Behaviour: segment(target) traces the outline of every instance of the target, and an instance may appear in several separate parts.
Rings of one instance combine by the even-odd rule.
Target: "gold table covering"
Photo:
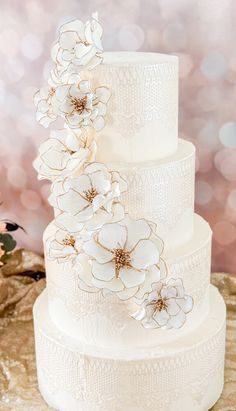
[[[32,315],[32,306],[36,298],[45,286],[45,279],[35,280],[26,274],[33,271],[44,271],[44,259],[30,251],[18,250],[8,264],[0,269],[0,411],[47,411],[53,409],[46,405],[37,388]],[[225,385],[223,394],[212,410],[217,411],[236,411],[236,276],[224,273],[214,273],[211,280],[220,290],[226,302],[228,311],[227,326]]]

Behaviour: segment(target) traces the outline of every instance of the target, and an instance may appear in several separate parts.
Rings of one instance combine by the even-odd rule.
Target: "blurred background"
[[[0,210],[0,219],[7,217],[24,226],[29,235],[18,234],[19,245],[42,252],[42,231],[52,217],[52,212],[47,203],[49,188],[49,182],[38,182],[31,164],[39,145],[48,135],[49,131],[45,130],[36,123],[32,95],[47,80],[50,67],[50,47],[55,38],[58,27],[66,21],[76,18],[85,19],[89,18],[92,12],[98,10],[104,30],[104,50],[128,50],[173,53],[180,57],[180,104],[179,123],[180,137],[193,141],[197,148],[196,210],[208,220],[213,230],[213,270],[236,272],[236,84],[236,2],[232,0],[125,0],[23,0],[0,0],[0,196],[0,200],[5,201]]]

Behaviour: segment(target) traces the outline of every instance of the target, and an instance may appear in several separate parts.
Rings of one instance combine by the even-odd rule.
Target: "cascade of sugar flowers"
[[[46,247],[48,257],[64,265],[65,269],[75,270],[78,274],[80,288],[87,292],[102,292],[105,297],[108,293],[112,293],[122,300],[132,299],[137,305],[137,312],[132,316],[147,328],[180,328],[184,323],[188,312],[192,310],[193,302],[191,297],[185,294],[182,279],[170,279],[166,282],[167,270],[163,257],[164,243],[157,234],[156,225],[145,219],[133,219],[126,213],[121,200],[123,194],[128,188],[126,183],[117,171],[111,170],[103,163],[96,161],[97,146],[102,130],[106,124],[106,115],[109,108],[109,100],[113,97],[110,89],[104,84],[94,88],[92,72],[103,60],[103,49],[101,40],[103,31],[96,12],[88,22],[77,20],[66,23],[60,28],[58,38],[52,49],[52,58],[54,65],[47,84],[35,94],[36,115],[37,121],[46,128],[61,117],[64,123],[61,129],[51,131],[49,138],[39,147],[39,154],[34,163],[40,179],[49,179],[52,183],[49,201],[55,210],[55,234],[48,239]]]

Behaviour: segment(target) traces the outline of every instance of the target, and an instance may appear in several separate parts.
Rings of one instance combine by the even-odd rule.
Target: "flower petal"
[[[107,103],[111,95],[110,89],[106,87],[98,87],[95,92],[99,99],[102,103]]]
[[[185,312],[186,314],[190,312],[192,310],[193,306],[193,300],[191,296],[186,296],[183,298],[178,298],[176,299],[176,303],[180,306],[181,310]]]
[[[144,319],[145,317],[146,312],[144,307],[140,307],[135,313],[131,315],[133,318],[139,321]]]
[[[151,230],[149,225],[145,219],[134,220],[132,219],[128,216],[127,215],[124,222],[127,228],[128,234],[127,244],[127,248],[130,250],[142,239],[147,239],[149,238],[151,234]]]
[[[97,279],[105,282],[110,281],[115,277],[115,267],[114,263],[110,262],[102,264],[98,263],[97,261],[93,261],[92,266],[92,272],[93,276]]]
[[[81,222],[77,221],[76,217],[73,216],[67,213],[63,213],[59,215],[58,215],[55,220],[55,224],[60,228],[64,230],[66,230],[71,233],[74,233],[82,230],[83,226],[83,225]]]
[[[131,254],[131,262],[133,267],[140,269],[144,269],[150,266],[158,263],[159,259],[159,252],[156,247],[154,243],[150,240],[140,240],[134,249]]]
[[[168,303],[167,303],[168,305],[166,311],[172,316],[174,316],[178,314],[178,313],[181,309],[179,305],[177,303],[175,298],[170,298],[169,300],[168,298]]]
[[[154,319],[159,326],[160,327],[167,325],[169,318],[170,318],[168,313],[164,310],[160,311],[156,311],[154,315],[153,316]]]
[[[163,287],[160,292],[162,298],[168,298],[166,299],[172,298],[176,298],[177,296],[177,291],[175,287],[173,286],[172,286],[166,285],[168,286],[163,286]]]
[[[136,295],[135,298],[140,299],[138,300],[143,299],[146,294],[151,293],[153,289],[153,285],[155,284],[155,291],[157,296],[156,284],[160,281],[161,275],[160,271],[157,266],[154,265],[153,267],[152,265],[146,273],[146,278],[144,283],[140,286],[139,290]]]
[[[93,125],[96,131],[99,131],[103,129],[105,125],[105,122],[103,117],[101,116],[96,117],[93,121]]]
[[[179,313],[175,316],[173,316],[169,319],[168,324],[168,328],[173,328],[177,329],[183,326],[186,320],[186,316],[184,312],[183,311],[179,311]]]
[[[122,291],[118,292],[117,293],[118,298],[122,300],[123,301],[131,299],[136,294],[138,290],[138,287],[133,287],[129,288],[124,288]]]
[[[86,221],[85,226],[88,231],[94,231],[99,229],[107,223],[109,223],[111,218],[111,216],[106,212],[102,209],[97,210],[96,213],[93,214],[93,209],[91,206],[91,215],[88,221]]]
[[[111,181],[109,173],[105,173],[102,171],[98,171],[91,174],[90,175],[92,185],[98,192],[102,194],[106,194],[110,189],[111,191]]]
[[[117,172],[112,172],[112,179],[113,181],[117,181],[119,185],[119,189],[120,193],[122,193],[126,191],[127,191],[128,187],[127,182],[122,178],[121,178],[119,173]]]
[[[139,271],[132,268],[122,268],[119,273],[119,277],[127,288],[135,287],[141,284],[145,281],[145,277],[146,275],[145,271]]]
[[[126,240],[126,232],[125,227],[117,223],[113,223],[111,224],[106,224],[100,231],[98,237],[99,242],[104,246],[111,250],[117,248],[123,248]]]
[[[91,184],[89,177],[85,174],[83,174],[77,177],[71,178],[69,182],[71,187],[77,192],[83,195],[81,196],[84,196],[87,191],[92,189]]]
[[[92,277],[92,285],[98,288],[103,290],[103,294],[105,295],[107,294],[106,290],[109,292],[115,292],[113,293],[121,292],[124,288],[124,286],[120,279],[114,278],[110,281],[106,282],[96,279],[98,278]]]
[[[157,301],[159,297],[159,293],[158,295],[157,291],[155,291],[151,292],[148,296],[148,300],[149,302],[156,301]]]
[[[75,215],[82,211],[84,208],[88,206],[88,202],[81,197],[78,193],[71,189],[66,193],[58,196],[57,202],[60,210],[70,213],[74,215]]]
[[[113,254],[105,249],[99,245],[97,243],[94,239],[91,239],[91,240],[85,243],[83,248],[84,248],[85,253],[97,260],[98,262],[103,264],[111,261],[113,257]]]
[[[113,214],[109,222],[113,223],[117,222],[121,222],[121,221],[124,217],[125,214],[123,205],[120,203],[113,203],[112,208],[112,214]]]
[[[75,47],[77,39],[77,35],[75,32],[71,31],[68,31],[61,34],[59,42],[60,46],[64,49],[71,49]]]
[[[102,116],[103,117],[105,116],[107,111],[107,107],[106,104],[105,104],[101,102],[99,102],[96,106],[97,111],[98,109],[98,116]]]

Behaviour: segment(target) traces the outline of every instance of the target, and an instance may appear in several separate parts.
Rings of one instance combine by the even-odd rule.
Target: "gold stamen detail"
[[[48,91],[49,96],[51,96],[51,97],[55,94],[56,90],[54,87],[50,87]]]
[[[86,47],[90,45],[90,43],[86,40],[81,41],[82,44],[86,46]]]
[[[98,195],[98,193],[96,189],[94,188],[92,188],[84,192],[86,200],[90,203],[92,203],[94,198]]]
[[[67,148],[62,151],[71,155],[75,154],[77,152],[75,151],[74,151],[68,148]]]
[[[69,234],[67,234],[65,238],[62,241],[63,245],[68,246],[70,246],[74,247],[75,245],[75,237]]]
[[[165,310],[167,309],[168,305],[166,300],[162,298],[159,298],[155,303],[156,310],[160,312],[160,311]]]
[[[73,111],[76,112],[78,112],[80,114],[85,110],[87,102],[87,96],[86,96],[82,98],[71,97],[71,103],[73,107]]]
[[[113,250],[114,257],[113,261],[115,262],[116,278],[118,278],[120,269],[125,267],[126,268],[132,268],[131,261],[130,252],[124,249],[119,248]]]

